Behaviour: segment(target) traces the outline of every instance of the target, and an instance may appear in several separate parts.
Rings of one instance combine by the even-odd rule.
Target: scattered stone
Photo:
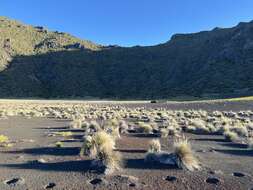
[[[8,180],[4,181],[4,183],[10,186],[23,185],[25,184],[25,180],[22,178],[15,178]]]
[[[131,183],[130,182],[129,187],[136,187],[136,184],[135,183]]]
[[[173,176],[168,176],[164,179],[168,181],[173,182],[177,180],[177,177]]]
[[[246,175],[244,174],[239,172],[235,172],[234,171],[233,176],[238,177],[244,177]]]
[[[96,178],[92,180],[89,182],[93,185],[98,185],[102,183],[103,183],[104,180],[103,180],[99,178]]]
[[[214,184],[216,185],[220,183],[220,180],[218,178],[214,177],[208,177],[206,180],[207,183]]]
[[[51,189],[55,187],[57,185],[55,183],[51,182],[50,183],[46,185],[44,189]]]

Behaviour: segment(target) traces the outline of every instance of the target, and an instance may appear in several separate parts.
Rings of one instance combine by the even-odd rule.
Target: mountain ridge
[[[187,34],[174,34],[168,42],[150,46],[135,46],[131,47],[111,46],[104,46],[85,40],[81,40],[66,33],[49,31],[43,27],[34,27],[0,17],[0,45],[0,64],[2,72],[0,72],[0,97],[29,97],[58,98],[83,97],[112,98],[126,99],[125,98],[137,99],[166,98],[174,96],[235,96],[253,93],[253,77],[251,73],[253,69],[253,22],[241,23],[231,28],[216,28],[210,31]]]

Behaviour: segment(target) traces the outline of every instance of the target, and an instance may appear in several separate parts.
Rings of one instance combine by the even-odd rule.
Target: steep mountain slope
[[[6,62],[7,55],[3,54],[9,54],[13,56],[18,55],[34,55],[51,51],[61,51],[66,49],[77,48],[84,48],[93,50],[97,50],[101,47],[91,42],[78,39],[68,34],[56,31],[54,32],[49,31],[45,28],[40,26],[35,27],[23,24],[14,20],[11,20],[5,17],[0,16],[0,42],[1,46],[0,50],[2,55],[0,64],[4,64],[4,59]]]
[[[0,72],[0,97],[87,97],[112,98],[166,98],[172,96],[230,96],[247,95],[253,93],[253,23],[241,23],[235,27],[226,29],[215,28],[214,30],[191,34],[178,34],[173,36],[171,40],[166,43],[154,46],[125,48],[112,46],[106,47],[98,45],[88,41],[83,41],[64,33],[50,32],[40,27],[27,26],[11,20],[1,17],[0,22],[0,54],[0,63],[2,59],[2,72]]]

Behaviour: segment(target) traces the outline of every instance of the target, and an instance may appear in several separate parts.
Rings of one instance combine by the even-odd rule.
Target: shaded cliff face
[[[1,44],[0,53],[0,63],[3,69],[0,73],[0,97],[7,97],[88,97],[111,98],[166,98],[172,96],[211,96],[215,94],[227,96],[252,94],[253,90],[253,23],[241,23],[235,27],[226,29],[215,28],[214,30],[191,34],[178,34],[173,36],[170,41],[155,46],[143,47],[138,46],[129,48],[110,46],[106,47],[87,41],[78,39],[68,34],[57,32],[51,32],[41,27],[27,26],[0,16],[0,40]],[[5,39],[9,39],[9,45],[4,45]]]

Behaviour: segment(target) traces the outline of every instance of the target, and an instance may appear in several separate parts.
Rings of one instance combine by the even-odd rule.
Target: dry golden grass
[[[139,126],[140,132],[148,134],[151,134],[153,131],[153,129],[151,125],[143,123],[139,123]]]
[[[8,143],[9,142],[9,138],[8,137],[4,135],[0,135],[0,144]]]
[[[160,128],[160,133],[162,138],[164,138],[168,137],[169,133],[169,130],[166,128],[162,128],[161,130]]]
[[[233,142],[237,140],[238,140],[239,137],[238,137],[237,133],[236,133],[232,131],[226,130],[228,131],[225,131],[223,135],[224,135],[225,139],[231,142]]]
[[[184,137],[175,141],[173,146],[174,148],[174,153],[177,155],[178,159],[178,166],[181,168],[185,168],[191,171],[198,170],[200,169],[200,166],[198,161],[193,154],[193,152],[190,144],[188,140]]]
[[[154,139],[150,141],[149,144],[148,152],[154,152],[152,153],[159,152],[161,151],[161,145],[159,140],[158,139]]]
[[[58,141],[58,142],[55,143],[55,145],[58,149],[59,148],[63,147],[63,142]]]
[[[90,154],[91,158],[96,159],[94,160],[100,161],[98,162],[106,167],[105,174],[109,174],[113,173],[114,170],[119,169],[121,158],[120,154],[119,153],[114,151],[115,143],[114,138],[110,135],[104,131],[99,131],[93,135],[91,142]]]
[[[76,119],[74,120],[70,123],[70,127],[75,129],[79,129],[82,128],[82,120],[80,119]]]

